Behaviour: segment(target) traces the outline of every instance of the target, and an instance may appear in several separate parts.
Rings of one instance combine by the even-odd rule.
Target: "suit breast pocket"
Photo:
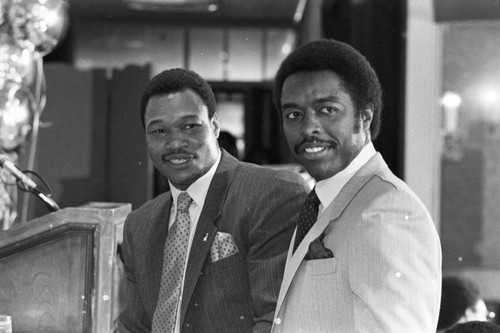
[[[335,258],[327,258],[323,259],[309,260],[305,261],[306,271],[306,275],[315,276],[320,276],[334,274],[337,268],[338,259],[334,257]]]
[[[210,270],[215,272],[227,269],[233,267],[238,267],[243,265],[242,261],[245,259],[244,255],[241,251],[230,256],[211,263],[207,266]]]

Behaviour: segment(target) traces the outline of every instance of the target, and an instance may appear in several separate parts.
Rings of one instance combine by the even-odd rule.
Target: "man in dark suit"
[[[158,74],[146,85],[141,102],[141,115],[146,134],[147,148],[154,165],[168,179],[171,190],[146,203],[127,217],[124,228],[123,255],[125,266],[127,299],[118,319],[118,332],[265,332],[270,331],[284,267],[286,253],[298,215],[298,209],[309,189],[299,175],[288,171],[279,171],[241,162],[219,148],[217,141],[220,129],[215,107],[215,98],[208,84],[196,73],[182,69],[171,69]],[[182,236],[186,238],[174,246]]]

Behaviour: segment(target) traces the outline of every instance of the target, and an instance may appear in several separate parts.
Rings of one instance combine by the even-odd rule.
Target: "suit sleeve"
[[[280,286],[283,276],[286,256],[292,235],[298,219],[298,213],[301,205],[309,190],[306,184],[299,175],[283,172],[279,175],[281,181],[268,177],[266,181],[262,181],[259,189],[254,189],[258,199],[254,207],[252,207],[253,215],[248,241],[249,243],[247,256],[251,294],[254,310],[254,324],[253,332],[270,332]]]
[[[148,318],[140,296],[136,280],[133,261],[133,235],[132,226],[133,220],[130,214],[125,222],[122,249],[124,264],[125,277],[122,282],[123,284],[123,291],[122,293],[124,298],[122,307],[116,325],[115,332],[122,333],[132,333],[147,332],[151,329],[145,319]]]
[[[363,211],[361,220],[354,223],[355,227],[350,231],[357,234],[350,238],[358,240],[350,244],[348,256],[348,274],[350,286],[355,297],[354,304],[354,321],[356,325],[356,332],[435,332],[439,310],[441,286],[441,252],[439,240],[433,222],[423,205],[412,192],[389,185],[390,189],[375,197]]]

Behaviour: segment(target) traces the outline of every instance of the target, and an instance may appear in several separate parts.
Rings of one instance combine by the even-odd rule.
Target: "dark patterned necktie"
[[[180,294],[181,287],[183,279],[185,262],[189,239],[190,227],[189,206],[193,200],[186,192],[182,192],[179,196],[177,202],[177,210],[174,222],[169,229],[164,251],[163,267],[158,302],[154,312],[152,328],[152,333],[165,333],[174,331]]]
[[[299,215],[299,220],[295,239],[294,250],[295,251],[303,239],[317,220],[320,201],[316,194],[315,189],[313,189],[308,195],[304,203],[301,208]]]

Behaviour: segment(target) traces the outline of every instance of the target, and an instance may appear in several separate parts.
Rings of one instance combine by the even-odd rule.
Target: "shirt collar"
[[[210,184],[220,163],[221,159],[221,151],[219,150],[217,159],[213,166],[209,170],[208,172],[198,179],[193,183],[185,190],[193,200],[194,203],[200,207],[203,206]],[[169,184],[174,203],[174,207],[177,207],[177,199],[180,193],[183,192],[171,184],[169,179]]]
[[[319,181],[316,185],[315,189],[319,199],[320,199],[321,203],[320,211],[322,212],[335,198],[343,187],[361,167],[367,163],[376,153],[375,149],[372,142],[370,142],[364,146],[360,152],[351,162],[348,166],[330,178]]]

